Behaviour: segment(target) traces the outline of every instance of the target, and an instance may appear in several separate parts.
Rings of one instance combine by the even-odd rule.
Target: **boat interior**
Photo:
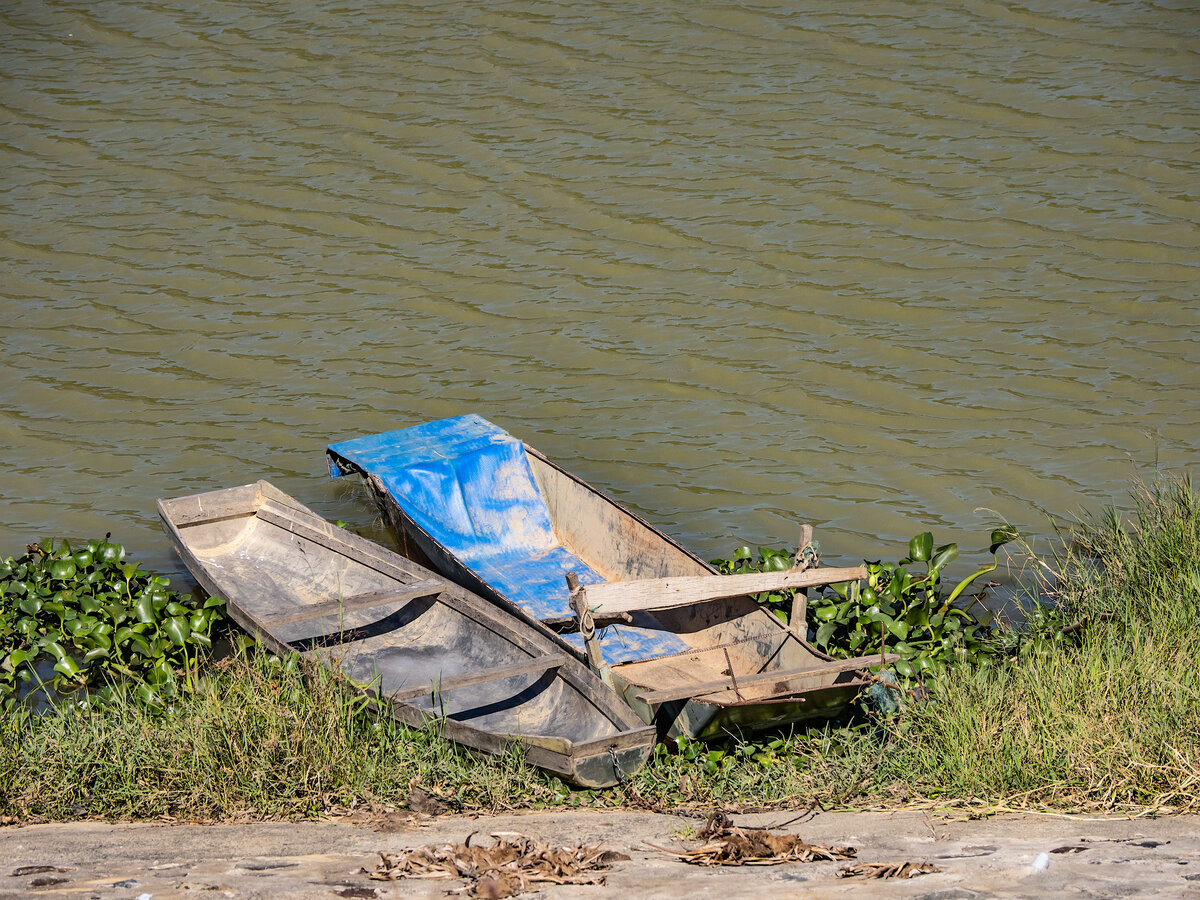
[[[173,523],[184,550],[215,576],[209,592],[220,588],[234,617],[280,649],[292,649],[341,668],[351,680],[436,718],[449,718],[485,731],[527,736],[556,735],[575,741],[591,741],[612,733],[613,721],[583,694],[557,675],[570,655],[558,651],[548,638],[535,642],[504,631],[488,603],[477,598],[478,611],[463,603],[460,592],[447,593],[445,580],[358,536],[342,531],[265,483],[162,502],[163,520]]]

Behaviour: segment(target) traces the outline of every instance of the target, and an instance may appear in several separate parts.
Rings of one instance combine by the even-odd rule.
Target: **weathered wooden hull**
[[[264,481],[238,488],[158,502],[165,532],[189,569],[207,592],[225,598],[230,617],[276,653],[292,652],[337,670],[367,693],[378,711],[415,727],[436,729],[453,741],[495,754],[516,743],[530,762],[584,787],[606,787],[627,778],[646,761],[656,736],[586,667],[546,633],[442,577],[359,536],[339,529]]]
[[[670,736],[680,735],[699,740],[745,735],[764,730],[832,718],[842,713],[871,682],[855,673],[847,673],[823,679],[823,683],[791,690],[785,689],[774,695],[739,698],[735,695],[703,696],[647,704],[638,698],[645,686],[623,682],[619,671],[612,674],[613,685],[645,722],[654,722],[660,731]]]
[[[638,658],[626,658],[605,668],[605,678],[643,720],[655,723],[662,733],[700,739],[829,717],[841,713],[869,681],[860,662],[841,668],[749,597],[738,596],[673,609],[633,613],[625,634],[668,635],[676,644],[667,652],[652,652]],[[523,445],[533,480],[549,514],[557,541],[601,579],[609,582],[715,574],[715,569],[670,538],[531,447]],[[504,608],[521,610],[525,616],[557,631],[570,632],[574,618],[535,610],[525,599],[481,574],[481,568],[438,540],[406,508],[372,466],[340,452],[354,441],[330,447],[331,472],[362,474],[405,554],[426,560],[437,571]],[[736,689],[735,682],[748,676],[760,678],[760,685],[750,692]],[[582,658],[578,642],[571,649]],[[724,680],[720,691],[712,683]]]

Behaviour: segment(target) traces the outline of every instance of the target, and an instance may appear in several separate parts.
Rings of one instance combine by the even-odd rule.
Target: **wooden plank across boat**
[[[158,502],[164,530],[187,567],[206,591],[224,598],[231,618],[276,653],[295,652],[336,669],[367,690],[379,711],[416,727],[436,727],[449,739],[494,754],[517,742],[531,763],[585,787],[612,786],[640,768],[654,746],[655,730],[644,725],[599,678],[549,634],[440,576],[364,538],[337,527],[263,480],[251,485]]]
[[[748,595],[788,585],[801,587],[865,577],[865,568],[823,569],[745,576],[720,576],[715,569],[604,494],[481,417],[469,415],[333,444],[327,450],[331,475],[361,473],[401,543],[401,549],[469,589],[559,632],[566,645],[591,664],[643,718],[667,734],[703,738],[836,715],[870,682],[865,669],[892,661],[895,656],[834,660],[805,641],[803,603],[796,611],[796,627],[790,628]]]

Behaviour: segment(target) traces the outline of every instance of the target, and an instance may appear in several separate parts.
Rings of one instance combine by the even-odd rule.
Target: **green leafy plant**
[[[965,591],[982,576],[997,568],[996,552],[1019,535],[1009,525],[991,532],[991,561],[947,590],[942,572],[959,556],[957,544],[952,543],[935,547],[930,531],[912,537],[907,556],[897,562],[867,561],[867,580],[832,584],[808,603],[808,624],[813,644],[833,657],[845,658],[889,651],[901,656],[894,666],[903,683],[942,675],[949,666],[961,662],[989,666],[994,648],[990,641],[991,614],[982,608],[973,613],[982,595],[975,595],[964,606],[958,603]],[[732,574],[759,571],[783,571],[793,566],[794,554],[760,547],[756,558],[745,545],[737,549],[732,559],[711,561],[721,573]],[[779,590],[754,597],[787,623],[794,591]],[[924,572],[909,569],[923,564]]]
[[[988,640],[992,615],[981,607],[979,613],[972,612],[982,598],[978,593],[964,606],[955,605],[966,589],[985,574],[997,569],[996,551],[1018,535],[1009,527],[992,531],[990,551],[992,562],[977,569],[946,592],[942,576],[944,569],[959,556],[957,544],[952,543],[936,547],[930,531],[912,537],[908,556],[895,563],[867,562],[867,581],[830,585],[828,593],[810,604],[810,617],[815,627],[814,644],[831,655],[846,657],[887,650],[900,655],[894,669],[902,679],[941,676],[949,666],[962,662],[977,666],[990,664],[991,648]],[[911,572],[909,566],[924,565],[924,572]]]
[[[147,706],[161,710],[178,691],[182,672],[185,687],[192,682],[197,656],[210,647],[212,626],[222,618],[224,601],[216,597],[201,601],[169,591],[169,579],[146,572],[138,563],[125,563],[125,548],[106,539],[89,541],[84,548],[75,551],[66,540],[56,547],[52,539],[28,546],[22,558],[7,557],[0,565],[0,703],[9,710],[17,701],[22,684],[63,694],[85,688],[98,688],[102,695],[120,680]]]
[[[792,568],[795,555],[785,550],[778,550],[759,546],[757,558],[752,552],[749,546],[743,545],[736,549],[731,559],[715,559],[709,561],[722,574],[745,574],[757,572],[785,571]],[[768,609],[785,624],[789,622],[790,604],[796,592],[787,589],[753,595],[756,600]]]
[[[788,755],[786,738],[782,736],[767,737],[760,740],[747,740],[732,736],[716,741],[699,741],[680,735],[656,744],[654,754],[655,763],[663,765],[673,756],[680,762],[695,767],[695,774],[702,777],[714,776],[733,767],[754,765],[761,769],[768,769],[785,763]]]
[[[713,748],[709,744],[680,735],[666,742],[661,742],[656,745],[655,752],[656,758],[663,758],[672,753],[691,763],[695,763],[705,775],[712,775],[734,763],[734,755],[723,749]]]

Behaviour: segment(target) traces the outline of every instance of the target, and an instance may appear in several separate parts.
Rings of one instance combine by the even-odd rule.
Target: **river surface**
[[[1200,446],[1200,12],[1189,2],[740,3],[652,2],[291,2],[8,0],[0,10],[0,314],[1,554],[40,537],[113,535],[153,567],[181,571],[159,530],[153,500],[266,479],[330,516],[383,535],[364,490],[324,476],[327,442],[473,411],[497,422],[707,556],[742,543],[794,543],[799,523],[813,522],[829,563],[900,555],[912,533],[927,529],[977,555],[997,515],[1045,535],[1044,514],[1127,505],[1131,479],[1194,466]]]

